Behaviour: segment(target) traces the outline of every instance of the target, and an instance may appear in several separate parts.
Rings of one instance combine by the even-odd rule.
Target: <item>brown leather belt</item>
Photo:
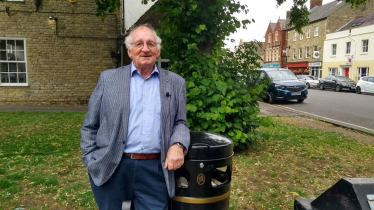
[[[129,157],[132,159],[141,160],[145,160],[156,159],[160,157],[160,153],[143,154],[131,153],[124,153],[124,156]]]

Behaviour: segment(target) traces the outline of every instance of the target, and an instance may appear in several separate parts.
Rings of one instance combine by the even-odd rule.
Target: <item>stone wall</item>
[[[41,0],[41,5],[37,8],[32,0],[26,0],[22,2],[6,2],[0,3],[0,38],[25,38],[26,49],[28,85],[20,87],[14,86],[0,86],[0,104],[20,104],[41,105],[56,104],[60,105],[67,104],[73,105],[86,103],[98,80],[99,74],[104,70],[118,67],[111,57],[111,51],[119,51],[123,38],[121,34],[121,13],[108,14],[104,21],[95,16],[96,8],[95,0],[79,0],[73,5],[67,0]],[[6,12],[6,7],[9,7],[9,13]]]

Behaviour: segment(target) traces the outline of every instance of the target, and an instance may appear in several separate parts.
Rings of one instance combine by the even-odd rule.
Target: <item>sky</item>
[[[240,28],[236,33],[229,36],[229,39],[235,39],[235,42],[233,43],[226,41],[227,47],[228,48],[234,49],[234,47],[239,45],[240,39],[243,39],[244,42],[247,42],[255,40],[260,41],[266,41],[264,37],[268,26],[270,22],[276,23],[278,19],[286,19],[286,12],[290,10],[293,4],[293,0],[286,0],[281,6],[277,7],[277,0],[257,0],[259,1],[251,0],[239,0],[242,5],[247,4],[249,11],[246,16],[244,13],[237,14],[236,16],[239,20],[248,19],[250,20],[253,19],[256,21],[247,26],[247,30]],[[323,0],[322,4],[326,4],[334,0]],[[310,0],[308,0],[306,5],[309,9],[310,6]]]

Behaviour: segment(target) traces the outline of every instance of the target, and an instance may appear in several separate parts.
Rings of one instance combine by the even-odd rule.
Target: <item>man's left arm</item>
[[[186,91],[185,82],[183,79],[183,83],[180,86],[178,93],[178,97],[176,114],[173,125],[173,129],[172,134],[170,140],[170,146],[167,153],[165,164],[165,168],[169,170],[175,170],[179,168],[183,165],[184,161],[184,155],[187,153],[190,142],[190,132],[187,125],[186,108]],[[179,146],[183,144],[183,148]]]

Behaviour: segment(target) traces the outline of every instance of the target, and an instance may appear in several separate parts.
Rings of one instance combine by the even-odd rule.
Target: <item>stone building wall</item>
[[[7,104],[28,104],[32,105],[53,104],[82,104],[86,103],[96,84],[100,73],[104,70],[118,67],[111,57],[111,51],[118,52],[123,38],[121,34],[121,16],[119,12],[108,14],[104,21],[95,16],[96,8],[95,0],[79,0],[73,5],[67,0],[41,0],[41,5],[36,7],[33,0],[27,0],[23,2],[6,2],[0,3],[0,39],[24,38],[26,47],[27,80],[27,86],[5,86],[0,82],[0,105]]]

